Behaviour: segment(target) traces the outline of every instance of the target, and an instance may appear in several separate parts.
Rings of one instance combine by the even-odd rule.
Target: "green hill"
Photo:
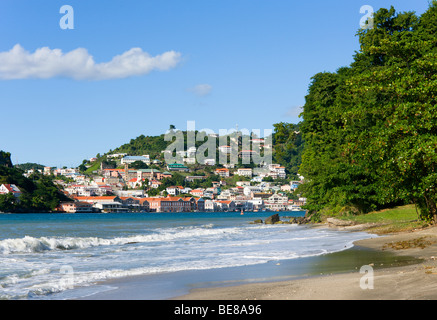
[[[278,163],[286,168],[286,171],[292,179],[296,178],[301,161],[301,157],[304,145],[302,137],[299,132],[299,125],[282,122],[274,125],[273,144],[273,163]],[[80,168],[83,172],[90,174],[94,171],[99,169],[102,162],[111,166],[116,164],[106,157],[113,154],[125,153],[132,156],[149,155],[151,160],[156,159],[161,160],[164,164],[164,155],[161,151],[165,150],[173,141],[165,141],[165,134],[157,136],[149,136],[141,135],[118,147],[102,156],[98,155],[98,160],[90,164],[86,159]],[[210,157],[219,160],[219,142],[217,139],[216,154]],[[236,167],[254,167],[254,164],[244,165],[240,163]],[[198,149],[205,141],[196,141],[195,145]],[[187,131],[182,131],[184,137],[186,150]],[[196,164],[195,169],[201,169],[202,165]],[[242,139],[240,136],[240,145]]]
[[[166,149],[166,148],[171,142],[164,141],[164,134],[157,136],[147,136],[141,135],[135,139],[131,139],[129,143],[124,144],[121,146],[113,150],[107,154],[114,153],[126,153],[133,156],[138,156],[146,154],[149,154],[152,159],[155,158],[160,157],[161,151]]]
[[[30,169],[37,170],[43,170],[45,166],[40,164],[34,163],[25,163],[21,164],[15,164],[14,167],[22,170],[25,171],[32,170]]]
[[[10,159],[10,154],[3,152],[3,165],[0,165],[0,184],[14,184],[22,191],[22,195],[17,199],[12,194],[0,195],[0,212],[44,212],[51,211],[57,207],[60,201],[64,201],[69,200],[53,183],[50,177],[47,177],[40,174],[34,174],[28,178],[23,175],[23,171],[20,169],[9,167],[11,165],[10,161],[5,161],[5,157]]]

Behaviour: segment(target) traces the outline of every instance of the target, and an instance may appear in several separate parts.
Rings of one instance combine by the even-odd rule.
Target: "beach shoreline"
[[[112,289],[80,298],[83,300],[317,300],[322,299],[327,300],[406,299],[437,299],[437,262],[433,256],[437,256],[437,226],[413,232],[405,232],[389,235],[377,236],[362,240],[355,241],[353,247],[340,251],[319,256],[296,259],[277,261],[259,265],[203,270],[191,270],[162,274],[137,276],[106,281],[102,283]],[[361,279],[368,274],[359,273],[362,266],[372,267],[374,289],[363,289],[360,285]],[[415,247],[399,250],[393,246],[400,241],[406,242],[421,239],[418,243],[412,242],[412,246],[426,244],[425,248]],[[317,225],[316,227],[329,228],[326,226]]]
[[[398,266],[387,266],[379,269],[374,263],[369,263],[365,272],[356,271],[329,275],[312,276],[293,280],[246,284],[234,286],[192,289],[189,294],[179,296],[173,299],[182,300],[420,300],[437,299],[437,226],[410,232],[404,232],[355,241],[354,246],[366,248],[375,252],[382,252],[391,253],[399,257],[410,257],[418,259],[417,263]],[[369,266],[373,274],[369,273]]]

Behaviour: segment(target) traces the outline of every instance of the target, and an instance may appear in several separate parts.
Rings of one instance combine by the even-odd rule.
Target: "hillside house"
[[[225,168],[219,168],[215,170],[215,174],[219,175],[221,177],[225,177],[225,178],[230,176],[229,169]]]
[[[126,156],[121,159],[121,164],[131,164],[138,161],[142,162],[148,165],[150,164],[150,159],[149,155],[143,155],[141,156]]]
[[[252,169],[250,168],[239,168],[236,172],[235,174],[241,176],[243,176],[251,178],[252,176]]]

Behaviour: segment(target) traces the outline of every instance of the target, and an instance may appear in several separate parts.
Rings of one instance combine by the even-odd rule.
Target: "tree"
[[[131,168],[134,169],[147,169],[148,167],[148,165],[142,161],[136,161],[132,163],[128,166]]]
[[[309,200],[309,207],[314,209],[350,207],[360,212],[406,202],[414,202],[420,207],[422,218],[437,221],[436,201],[437,197],[435,186],[437,182],[436,164],[437,158],[437,41],[433,32],[437,31],[437,2],[433,1],[428,11],[418,18],[413,12],[396,13],[394,8],[379,10],[374,16],[374,28],[358,31],[361,48],[350,67],[340,69],[335,73],[322,73],[313,77],[304,108],[302,129],[306,145],[302,161],[301,172],[309,182],[301,188]]]
[[[299,125],[281,122],[273,125],[275,129],[272,139],[274,148],[273,152],[274,162],[280,164],[285,167],[287,172],[295,177],[297,176],[298,170],[301,163],[301,158],[304,147],[303,139],[300,133]]]
[[[376,29],[359,33],[363,51],[356,56],[357,65],[365,61],[378,62],[369,65],[369,69],[361,73],[357,73],[351,78],[349,94],[356,98],[352,100],[349,117],[355,117],[355,121],[350,121],[350,129],[357,133],[351,140],[351,145],[360,151],[353,154],[351,159],[367,165],[368,170],[373,170],[379,177],[379,186],[380,202],[385,203],[399,199],[415,203],[420,207],[423,218],[437,220],[435,187],[437,180],[437,175],[435,169],[437,161],[436,151],[437,141],[437,92],[436,75],[437,71],[435,50],[437,41],[425,32],[435,27],[437,17],[435,1],[421,19],[411,12],[396,14],[394,9],[382,10],[375,15]]]
[[[14,212],[17,208],[18,201],[17,198],[11,193],[7,193],[9,194],[1,195],[0,196],[0,212]]]
[[[0,166],[5,166],[10,168],[14,167],[13,166],[11,159],[11,153],[2,151],[0,149]]]

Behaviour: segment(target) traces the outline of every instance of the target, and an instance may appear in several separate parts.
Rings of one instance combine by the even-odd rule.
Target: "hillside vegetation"
[[[274,125],[274,129],[272,139],[273,144],[272,161],[285,167],[290,179],[296,179],[301,160],[304,144],[302,136],[299,131],[299,125],[281,122]],[[132,156],[149,155],[151,160],[157,159],[164,163],[165,160],[162,151],[166,149],[173,141],[165,141],[165,134],[157,136],[147,136],[141,135],[127,143],[116,148],[103,155],[98,155],[97,161],[88,164],[88,168],[82,167],[82,171],[90,175],[94,171],[99,169],[102,162],[116,165],[107,158],[107,155],[114,154],[125,153]],[[196,165],[189,165],[190,168],[201,174],[210,174],[212,169],[197,163]],[[219,160],[219,140],[217,139],[216,153],[210,157]],[[256,167],[253,163],[246,165],[242,164],[240,158],[237,167]],[[187,148],[187,131],[182,131],[185,142],[185,151]],[[195,145],[198,149],[205,141],[196,141]],[[83,166],[88,162],[85,160]],[[241,146],[241,136],[239,139]],[[221,167],[218,163],[216,167]]]
[[[0,165],[0,184],[15,184],[20,190],[22,194],[18,199],[11,193],[4,195],[0,195],[0,212],[45,212],[53,210],[57,207],[60,201],[69,200],[53,183],[50,177],[47,177],[40,174],[34,174],[27,178],[24,175],[22,170],[4,165]]]

